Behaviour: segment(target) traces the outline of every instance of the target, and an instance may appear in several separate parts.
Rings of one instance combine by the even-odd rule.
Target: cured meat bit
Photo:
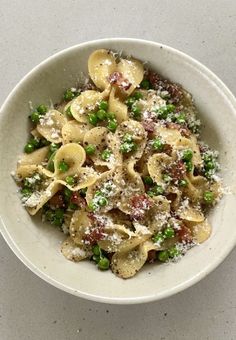
[[[165,153],[170,156],[171,156],[172,152],[172,150],[173,150],[171,145],[169,144],[164,144],[163,151]]]
[[[177,131],[180,131],[181,135],[185,137],[190,137],[191,133],[191,131],[185,126],[183,126],[179,124],[171,122],[168,122],[165,124],[167,128],[179,130]]]
[[[90,219],[92,224],[95,226],[104,227],[105,225],[105,220],[101,218],[98,217],[98,216],[91,212],[90,211],[87,215],[89,219]]]
[[[131,208],[132,206],[131,218],[134,220],[139,220],[143,218],[145,214],[146,211],[149,210],[152,205],[152,203],[149,198],[145,195],[136,195],[131,198]]]
[[[179,160],[173,164],[169,171],[169,173],[173,180],[179,180],[183,179],[186,173],[186,168],[184,162],[181,160]]]
[[[57,208],[63,208],[65,206],[63,194],[60,192],[56,193],[49,201],[50,207]]]
[[[104,234],[104,228],[100,226],[99,226],[92,229],[91,229],[89,233],[85,235],[83,239],[85,244],[88,244],[93,245],[97,243],[97,241],[104,239],[105,235]]]
[[[142,124],[145,130],[146,131],[151,133],[154,132],[155,126],[155,122],[150,118],[148,118],[144,120],[143,119]]]
[[[165,79],[162,79],[157,73],[153,72],[149,72],[147,75],[147,77],[150,82],[152,86],[155,90],[163,91],[167,91],[169,93],[170,97],[169,103],[170,102],[175,104],[179,103],[182,98],[183,94],[183,92],[181,86],[171,82]]]
[[[79,195],[78,192],[73,192],[70,200],[71,202],[71,203],[75,204],[79,207],[83,208],[86,207],[86,200]]]
[[[190,229],[188,228],[183,224],[181,225],[181,229],[177,231],[177,235],[179,239],[180,242],[183,243],[190,243],[194,240],[193,239]]]
[[[126,91],[127,90],[131,87],[132,84],[126,79],[124,78],[121,72],[117,72],[117,71],[111,74],[108,79],[110,83],[111,84],[120,87],[121,89]]]
[[[148,251],[148,255],[147,262],[152,263],[156,260],[156,250],[153,249],[153,250]]]

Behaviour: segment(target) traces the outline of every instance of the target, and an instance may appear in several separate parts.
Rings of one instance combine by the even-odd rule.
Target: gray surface
[[[198,1],[176,0],[148,1],[81,1],[42,1],[22,0],[14,1],[0,0],[0,89],[0,102],[2,102],[15,84],[35,65],[55,52],[72,45],[88,40],[105,37],[134,37],[158,41],[175,47],[191,55],[212,69],[236,95],[235,71],[236,67],[236,0],[204,0]],[[222,265],[200,283],[174,297],[155,303],[137,306],[110,306],[85,301],[60,291],[44,282],[29,271],[14,255],[1,238],[0,243],[1,270],[0,283],[0,340],[31,339],[105,339],[192,339],[236,339],[236,273],[235,269],[236,251],[235,249]]]

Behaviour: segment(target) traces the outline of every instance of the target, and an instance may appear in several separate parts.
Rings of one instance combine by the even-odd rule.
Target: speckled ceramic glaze
[[[63,51],[51,57],[32,70],[15,88],[10,94],[1,108],[0,121],[0,153],[1,157],[0,206],[0,226],[3,237],[20,260],[36,274],[49,283],[72,294],[85,298],[102,302],[126,304],[146,302],[160,299],[174,294],[196,283],[220,264],[236,244],[236,230],[235,226],[236,216],[236,174],[235,170],[236,166],[235,150],[236,140],[236,101],[232,94],[222,82],[210,71],[200,63],[188,56],[172,48],[152,42],[132,39],[106,39],[81,44]],[[213,232],[211,238],[200,246],[191,249],[183,259],[177,264],[147,265],[133,278],[125,280],[116,277],[110,272],[99,272],[93,264],[88,261],[76,263],[66,260],[60,252],[60,243],[64,239],[64,235],[48,224],[42,224],[39,218],[31,218],[22,206],[17,193],[17,187],[10,174],[15,169],[16,161],[28,137],[28,126],[29,100],[35,106],[41,103],[58,102],[66,88],[74,85],[81,76],[81,72],[87,73],[87,62],[89,54],[97,48],[109,48],[148,62],[151,68],[156,70],[164,76],[183,85],[193,95],[203,123],[203,129],[202,138],[212,147],[220,152],[220,162],[222,166],[222,175],[226,189],[226,193],[220,203],[212,212],[209,218],[213,226]]]

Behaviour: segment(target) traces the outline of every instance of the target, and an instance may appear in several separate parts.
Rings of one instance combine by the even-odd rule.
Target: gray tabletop
[[[168,0],[156,1],[82,0],[52,1],[42,0],[37,1],[27,0],[0,0],[0,89],[0,102],[2,102],[13,87],[29,70],[45,58],[62,49],[84,41],[107,37],[132,37],[158,41],[184,51],[202,62],[217,74],[236,95],[235,71],[236,67],[236,0]],[[206,278],[193,287],[173,297],[159,302],[134,306],[114,306],[88,302],[65,293],[49,285],[30,272],[15,256],[1,237],[0,242],[1,271],[0,282],[0,339],[5,340],[34,339],[54,340],[75,339],[158,339],[162,340],[173,339],[236,339],[236,273],[235,269],[236,249],[232,252],[222,265]]]

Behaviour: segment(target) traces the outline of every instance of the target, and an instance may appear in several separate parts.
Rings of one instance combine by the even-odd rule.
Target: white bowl
[[[235,225],[236,217],[235,175],[236,161],[235,156],[236,134],[236,101],[232,94],[222,82],[207,68],[192,58],[172,48],[154,42],[132,39],[106,39],[81,44],[62,51],[44,61],[23,78],[10,94],[1,108],[0,121],[0,151],[1,159],[0,204],[1,232],[6,241],[21,261],[40,277],[51,284],[74,295],[101,302],[127,304],[146,302],[161,299],[183,290],[197,282],[208,274],[222,262],[236,244],[236,229]],[[212,212],[210,219],[213,226],[213,233],[209,240],[200,246],[191,249],[181,261],[176,264],[146,265],[135,277],[128,280],[123,280],[115,276],[110,272],[101,272],[89,261],[74,263],[66,260],[60,252],[60,242],[64,239],[64,235],[51,226],[42,224],[40,220],[29,216],[21,204],[17,192],[17,187],[10,175],[11,171],[15,169],[16,161],[27,139],[28,127],[29,101],[36,105],[42,103],[48,103],[51,99],[54,104],[59,101],[65,89],[74,85],[82,72],[87,73],[87,62],[89,54],[97,48],[110,48],[149,62],[151,68],[158,71],[164,76],[183,85],[193,95],[200,113],[200,117],[204,125],[203,137],[208,144],[220,152],[220,161],[222,165],[222,175],[225,187],[230,187],[231,193],[226,194],[219,204]]]

